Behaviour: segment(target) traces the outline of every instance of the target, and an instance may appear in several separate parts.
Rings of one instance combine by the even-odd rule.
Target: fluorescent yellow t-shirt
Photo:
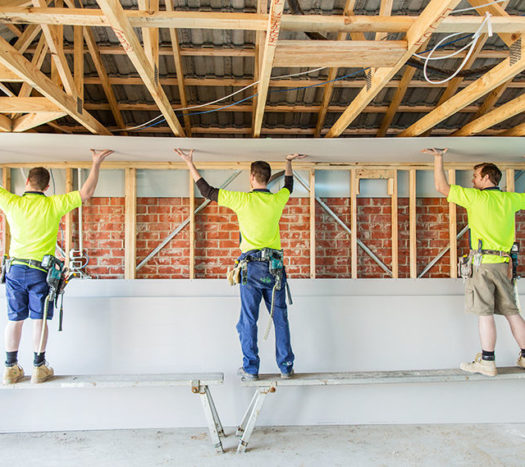
[[[82,202],[79,191],[75,191],[62,195],[47,196],[34,192],[27,193],[22,196],[15,195],[0,187],[0,208],[5,214],[10,227],[11,241],[9,255],[11,257],[41,261],[44,255],[54,255],[60,220],[69,211],[80,206]]]
[[[218,197],[218,205],[230,208],[237,214],[241,236],[241,241],[240,248],[243,253],[251,250],[264,248],[281,249],[279,226],[279,222],[284,208],[290,196],[290,192],[287,188],[283,188],[274,194],[266,191],[239,192],[220,189]]]
[[[482,190],[471,188],[466,188],[456,185],[451,185],[447,201],[455,203],[467,209],[468,223],[470,228],[471,244],[472,249],[478,249],[478,241],[482,240],[482,249],[496,250],[509,252],[515,240],[515,212],[525,208],[525,193],[503,192],[497,189]],[[498,263],[507,262],[509,259],[493,255],[484,255],[482,263]]]

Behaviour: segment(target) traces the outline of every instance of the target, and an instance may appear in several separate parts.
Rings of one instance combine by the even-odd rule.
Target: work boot
[[[5,367],[3,378],[3,384],[5,385],[10,384],[14,384],[20,381],[24,376],[24,372],[22,368],[17,364],[13,365],[14,366]]]
[[[525,369],[525,357],[521,355],[521,352],[517,361],[517,365],[520,367]]]
[[[242,366],[240,369],[239,367],[237,374],[241,377],[241,381],[254,381],[259,379],[258,374],[251,374],[246,372]]]
[[[470,363],[461,363],[460,368],[462,370],[471,373],[479,373],[488,376],[497,376],[497,369],[494,361],[484,360],[482,358],[482,354],[478,353],[476,356],[474,361]]]
[[[281,379],[289,379],[293,377],[294,375],[294,371],[292,368],[289,372],[283,373],[282,371],[281,375]]]
[[[31,383],[35,384],[39,384],[44,382],[50,379],[54,374],[54,369],[49,366],[47,361],[42,365],[33,367],[33,371],[31,379]]]

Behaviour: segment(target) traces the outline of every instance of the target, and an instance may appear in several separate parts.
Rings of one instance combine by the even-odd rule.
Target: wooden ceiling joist
[[[0,131],[8,132],[12,131],[12,120],[8,117],[4,115],[0,114]]]
[[[128,19],[132,27],[202,29],[239,30],[266,31],[269,15],[252,13],[213,12],[197,11],[159,11],[155,12],[135,10],[123,10],[123,16]],[[366,32],[407,33],[419,20],[419,16],[354,16],[350,18],[343,15],[282,15],[282,30],[304,32]],[[0,22],[8,24],[39,24],[46,25],[111,26],[111,22],[105,16],[104,9],[60,8],[42,8],[0,7]],[[433,32],[442,33],[450,33],[454,32],[475,33],[484,19],[478,16],[466,15],[456,15],[445,18]],[[495,16],[491,19],[494,33],[521,34],[525,31],[525,18],[518,16],[499,17]]]
[[[480,132],[525,111],[525,94],[522,95],[502,105],[488,113],[483,115],[469,123],[453,134],[452,136],[469,136]]]
[[[345,67],[349,68],[360,67],[387,67],[394,66],[407,51],[407,41],[337,41],[321,40],[315,41],[289,40],[283,40],[278,43],[275,54],[273,67]]]
[[[77,101],[72,96],[68,95],[32,64],[21,54],[4,39],[0,37],[0,64],[1,64],[20,76],[26,82],[47,98],[65,112],[93,133],[106,134],[111,134],[105,127],[82,108],[78,108]]]
[[[385,86],[406,62],[421,46],[436,29],[440,23],[459,2],[461,0],[432,0],[407,32],[406,37],[408,44],[407,51],[398,61],[396,65],[390,68],[379,68],[372,74],[369,86],[363,88],[356,98],[352,102],[328,132],[326,137],[338,137]]]
[[[50,122],[60,118],[68,114],[64,112],[41,112],[39,113],[33,113],[21,116],[13,120],[12,132],[23,132],[28,130]]]
[[[0,97],[0,113],[14,113],[47,112],[59,112],[61,109],[55,104],[44,97]]]
[[[259,81],[257,89],[257,103],[253,121],[253,137],[259,137],[261,131],[264,112],[275,53],[280,29],[280,26],[285,0],[272,0],[269,13],[265,43],[261,64]]]
[[[525,40],[521,39],[519,54],[521,58],[515,61],[511,64],[510,58],[506,59],[471,84],[426,115],[402,132],[399,136],[406,137],[418,136],[454,114],[461,108],[470,104],[515,76],[525,70]]]
[[[158,79],[158,75],[156,76],[136,35],[120,3],[116,0],[97,0],[98,4],[104,12],[111,26],[147,88],[176,137],[177,136],[184,136],[184,132]]]

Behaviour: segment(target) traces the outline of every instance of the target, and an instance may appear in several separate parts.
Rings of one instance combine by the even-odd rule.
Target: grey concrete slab
[[[216,454],[209,449],[206,430],[197,428],[61,432],[0,434],[0,464],[12,467],[85,467],[204,466],[320,466],[456,466],[523,466],[525,457],[525,424],[442,425],[372,425],[273,427],[258,428],[253,434],[254,444],[246,453],[239,455],[235,453],[236,439],[231,428],[225,429],[228,436],[224,441],[226,454]]]

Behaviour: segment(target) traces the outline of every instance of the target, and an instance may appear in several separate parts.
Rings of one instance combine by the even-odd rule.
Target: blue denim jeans
[[[258,374],[260,362],[257,343],[257,324],[261,299],[263,298],[269,313],[271,309],[272,293],[275,281],[268,269],[268,262],[251,261],[247,266],[247,284],[240,284],[241,306],[240,318],[237,325],[243,356],[243,367],[246,372],[252,374]],[[285,293],[286,274],[284,274],[281,290],[275,290],[273,320],[275,331],[276,353],[276,360],[281,373],[288,373],[293,369],[294,355],[292,351]],[[240,260],[248,254],[255,257],[258,253],[249,252],[241,254]]]

